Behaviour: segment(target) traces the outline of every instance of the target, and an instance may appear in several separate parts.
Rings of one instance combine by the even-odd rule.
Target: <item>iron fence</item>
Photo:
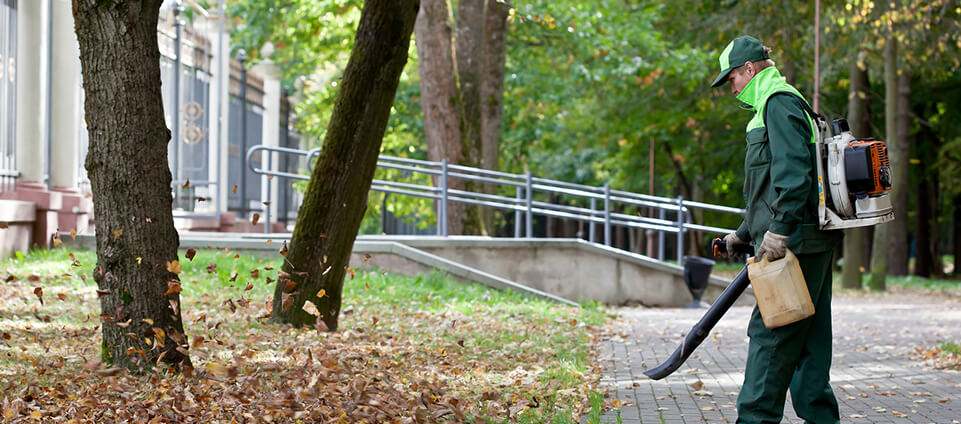
[[[17,0],[1,0],[0,5],[0,191],[11,191],[15,189],[16,179],[21,175],[17,168],[15,147],[16,99],[17,30],[18,32],[17,5]]]
[[[743,216],[743,209],[687,200],[682,197],[668,198],[611,189],[609,184],[597,187],[536,177],[530,173],[516,174],[450,164],[446,159],[439,162],[384,156],[379,156],[377,166],[382,169],[391,169],[430,176],[437,184],[422,184],[374,179],[371,186],[374,191],[432,199],[435,203],[438,236],[448,236],[448,206],[451,201],[514,212],[514,237],[534,237],[534,218],[538,215],[586,222],[589,227],[587,240],[612,245],[612,227],[618,226],[656,231],[659,235],[659,258],[664,258],[664,234],[676,235],[677,258],[683,257],[685,234],[691,230],[727,235],[732,229],[692,223],[691,214],[696,209]],[[314,157],[319,155],[320,149],[304,150],[259,145],[248,150],[247,156],[251,171],[265,178],[274,177],[302,180],[308,180]],[[281,154],[307,158],[307,175],[281,171],[273,168],[274,157]],[[451,188],[451,179],[493,184],[498,194]],[[642,211],[656,211],[657,218],[629,212],[629,210]],[[265,233],[270,231],[270,211],[265,214]],[[259,151],[262,155],[260,168],[251,158]],[[562,195],[568,202],[555,201]],[[602,239],[598,240],[597,229],[602,231]],[[272,195],[268,188],[267,201]],[[503,195],[512,191],[514,196]]]

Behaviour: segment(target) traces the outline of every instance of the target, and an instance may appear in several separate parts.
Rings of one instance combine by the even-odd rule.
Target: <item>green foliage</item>
[[[335,103],[339,82],[350,53],[362,2],[354,0],[290,0],[279,4],[252,0],[238,0],[230,3],[228,13],[237,25],[231,35],[231,42],[235,47],[247,49],[251,62],[262,60],[259,56],[259,47],[269,40],[275,47],[275,52],[271,58],[283,70],[283,84],[293,93],[300,89],[300,101],[296,106],[298,132],[308,141],[306,148],[321,147]],[[418,159],[426,159],[420,103],[415,44],[411,43],[408,64],[402,75],[381,150],[384,155]],[[423,228],[434,224],[433,202],[428,199],[414,198],[406,196],[392,196],[386,207],[392,213],[401,216]],[[360,233],[379,234],[383,193],[372,193]],[[400,175],[399,171],[378,169],[375,178],[408,183],[425,183],[422,178]]]
[[[692,0],[624,2],[618,1],[520,0],[513,2],[508,25],[501,157],[502,171],[522,173],[599,186],[609,182],[612,188],[672,197],[682,193],[675,161],[688,179],[697,200],[742,207],[744,126],[752,113],[741,111],[727,87],[712,89],[708,85],[718,71],[717,54],[730,39],[742,34],[755,35],[770,47],[778,67],[813,103],[814,3],[771,0],[733,0],[722,2],[701,2]],[[916,176],[936,168],[940,173],[942,193],[961,194],[961,121],[949,118],[959,107],[961,80],[957,75],[961,53],[961,10],[947,0],[904,0],[898,9],[886,11],[883,3],[850,0],[821,2],[820,111],[831,119],[847,115],[849,65],[854,60],[870,71],[873,136],[884,139],[881,52],[885,36],[893,31],[903,47],[902,67],[916,76],[912,84],[918,121],[914,133],[927,125],[941,144],[913,143],[912,157],[931,157],[911,170]],[[262,42],[273,41],[277,51],[272,58],[284,71],[284,84],[291,89],[303,81],[303,99],[297,107],[299,131],[315,146],[323,139],[336,94],[338,79],[347,60],[361,1],[340,0],[290,0],[280,3],[240,0],[229,2],[229,13],[234,17],[233,45],[247,49],[255,62]],[[403,74],[384,141],[382,154],[420,159],[426,159],[416,53],[412,43],[408,67]],[[433,202],[404,196],[390,196],[388,210],[426,227],[433,225]],[[372,194],[364,226],[366,232],[378,234],[383,194]],[[735,227],[738,217],[706,213],[702,222],[717,226]],[[399,172],[379,170],[376,178],[399,179]],[[654,143],[654,181],[649,181],[650,149]],[[675,157],[668,158],[663,144],[669,145]]]
[[[942,342],[939,347],[942,351],[950,353],[956,355],[961,355],[961,344],[955,342],[948,341]]]

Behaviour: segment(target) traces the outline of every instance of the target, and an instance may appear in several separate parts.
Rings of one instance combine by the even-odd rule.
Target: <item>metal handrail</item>
[[[589,223],[589,241],[595,240],[595,225],[603,225],[603,243],[611,245],[611,230],[614,225],[632,228],[652,230],[677,235],[678,258],[682,257],[685,234],[689,231],[700,231],[724,234],[734,230],[713,226],[696,224],[691,221],[692,209],[743,215],[744,209],[686,200],[682,197],[670,198],[610,189],[609,185],[599,187],[535,177],[528,173],[516,174],[450,164],[445,160],[438,162],[386,156],[379,156],[377,167],[424,174],[436,178],[433,183],[421,184],[374,179],[370,190],[436,200],[437,235],[447,236],[447,206],[450,201],[511,211],[515,212],[515,237],[533,237],[533,215],[571,219]],[[306,157],[308,174],[313,172],[313,159],[321,153],[319,148],[306,150],[258,145],[250,148],[247,153],[247,162],[254,173],[267,177],[271,176],[309,181],[310,175],[295,174],[272,169],[272,154],[289,154]],[[514,197],[450,188],[451,178],[514,187]],[[588,200],[591,207],[534,200],[534,192],[558,194]],[[629,206],[655,209],[659,211],[658,218],[613,211],[613,203]],[[255,152],[265,152],[264,168],[256,167],[251,158]],[[265,216],[265,232],[269,231],[270,216],[268,207]],[[659,238],[659,256],[663,258],[663,238]],[[267,184],[267,196],[269,201],[271,185]],[[674,219],[669,219],[667,213],[673,214]],[[526,225],[522,232],[522,220]]]

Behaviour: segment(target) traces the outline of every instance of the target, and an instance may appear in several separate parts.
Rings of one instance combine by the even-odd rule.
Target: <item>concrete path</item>
[[[961,423],[961,372],[936,369],[911,357],[913,349],[934,347],[944,340],[961,341],[961,299],[914,295],[887,295],[869,296],[836,296],[833,303],[834,321],[834,348],[831,384],[839,401],[842,423]],[[642,373],[667,358],[704,311],[687,309],[622,308],[616,310],[620,317],[614,325],[612,335],[602,338],[600,356],[604,369],[602,384],[624,406],[601,416],[604,423],[675,423],[736,422],[736,398],[742,381],[748,341],[746,330],[751,307],[733,307],[718,324],[710,336],[678,371],[662,380],[650,380]],[[783,423],[804,423],[794,412],[788,395]]]

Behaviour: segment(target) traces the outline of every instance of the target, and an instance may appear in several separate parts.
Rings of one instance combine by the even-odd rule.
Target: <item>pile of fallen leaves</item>
[[[330,332],[284,327],[266,322],[273,286],[266,280],[270,265],[255,269],[186,263],[183,277],[182,308],[193,368],[185,374],[170,374],[159,366],[152,375],[138,376],[100,362],[101,332],[96,287],[82,277],[92,267],[71,256],[68,272],[56,267],[34,270],[25,276],[0,268],[0,408],[4,422],[129,422],[133,423],[208,422],[238,423],[291,422],[389,423],[396,422],[514,422],[521,418],[535,422],[576,422],[598,380],[596,367],[566,363],[566,353],[556,345],[559,333],[571,341],[570,350],[589,349],[596,328],[581,321],[583,310],[539,301],[520,308],[492,307],[490,303],[460,303],[444,296],[411,298],[402,290],[393,298],[393,277],[376,272],[358,275],[351,283],[355,296],[345,299],[340,332]],[[208,281],[217,279],[231,283],[219,289]],[[365,296],[367,291],[384,291],[377,296]],[[85,261],[96,261],[87,253]]]
[[[946,369],[961,370],[961,354],[954,351],[942,349],[942,347],[935,347],[933,348],[917,348],[911,351],[911,355],[913,359],[920,360],[937,369]]]

